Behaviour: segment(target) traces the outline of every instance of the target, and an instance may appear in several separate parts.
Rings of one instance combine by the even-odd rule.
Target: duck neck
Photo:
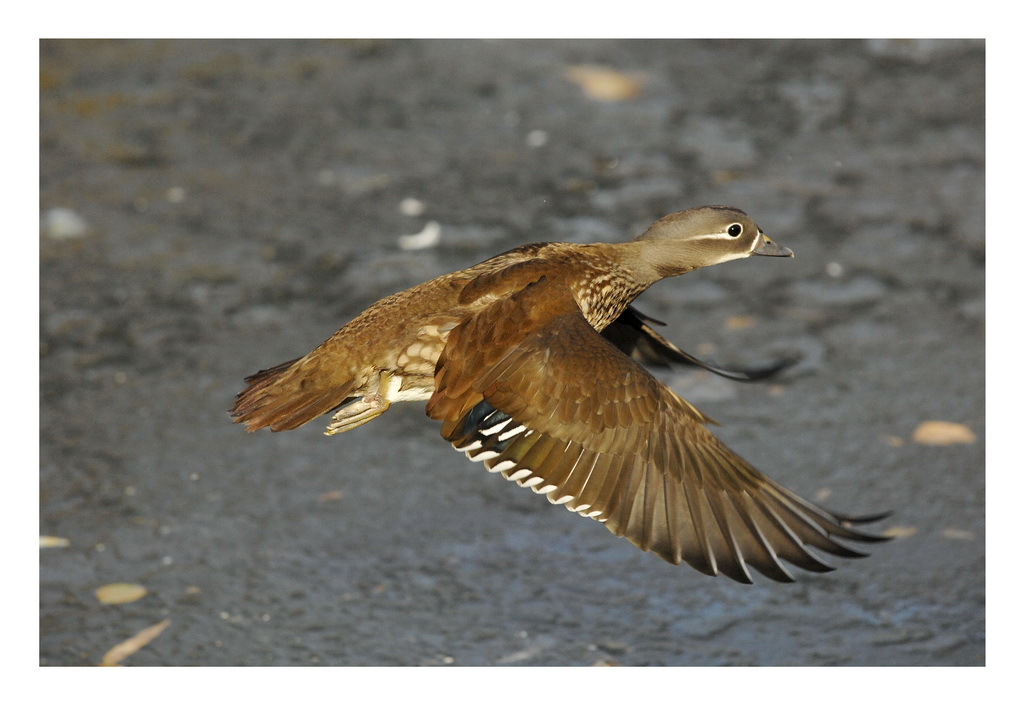
[[[631,243],[618,244],[603,244],[589,253],[587,266],[580,269],[580,275],[571,286],[575,298],[582,312],[590,324],[598,331],[602,330],[619,316],[632,301],[661,277],[645,270],[630,252],[630,248],[623,248]]]
[[[648,282],[648,286],[664,278],[682,275],[698,268],[699,254],[695,249],[676,242],[671,244],[662,241],[642,239],[623,244],[632,247],[630,254],[631,265],[637,273],[637,277]]]

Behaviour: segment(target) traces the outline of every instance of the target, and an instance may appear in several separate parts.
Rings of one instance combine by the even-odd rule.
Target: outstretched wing
[[[514,295],[498,301],[454,328],[437,364],[434,393],[427,405],[428,415],[443,422],[441,435],[470,458],[569,509],[602,522],[611,531],[675,564],[685,561],[708,575],[723,573],[740,582],[751,583],[748,564],[775,581],[794,580],[780,559],[812,572],[832,570],[811,549],[846,557],[865,556],[838,540],[871,542],[883,539],[851,529],[850,524],[881,519],[846,517],[824,510],[767,478],[722,444],[705,426],[710,420],[595,331],[585,319],[567,289],[543,278]]]
[[[662,323],[629,305],[618,318],[602,331],[601,335],[627,355],[646,366],[667,367],[673,365],[686,365],[698,367],[726,378],[739,381],[755,381],[764,379],[796,363],[798,358],[788,357],[767,365],[739,370],[728,370],[702,360],[682,350],[659,334],[651,325]]]

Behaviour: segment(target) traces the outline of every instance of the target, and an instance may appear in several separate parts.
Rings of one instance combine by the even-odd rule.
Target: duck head
[[[632,242],[639,244],[638,254],[643,263],[654,270],[660,278],[678,275],[700,268],[754,255],[781,257],[793,257],[793,252],[788,248],[779,245],[769,238],[746,213],[735,208],[724,206],[703,206],[670,214],[658,220]]]

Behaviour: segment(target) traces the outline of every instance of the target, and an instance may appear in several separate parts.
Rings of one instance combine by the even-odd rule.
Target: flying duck
[[[793,252],[769,239],[746,213],[728,206],[704,206],[666,215],[630,242],[589,244],[539,243],[518,247],[464,270],[445,275],[376,302],[306,356],[251,374],[229,414],[248,429],[291,430],[330,412],[326,435],[342,433],[375,419],[396,402],[426,401],[426,415],[441,423],[441,436],[475,462],[585,517],[595,519],[616,534],[676,565],[684,561],[705,574],[752,583],[749,567],[778,582],[794,581],[784,561],[813,573],[833,570],[813,550],[844,557],[867,556],[842,541],[870,543],[887,539],[852,527],[882,519],[888,514],[854,517],[827,511],[764,476],[709,433],[713,421],[648,372],[643,365],[693,364],[733,379],[750,381],[774,373],[781,365],[750,371],[728,371],[686,354],[651,328],[656,322],[630,306],[634,299],[658,280],[752,255],[792,257]]]

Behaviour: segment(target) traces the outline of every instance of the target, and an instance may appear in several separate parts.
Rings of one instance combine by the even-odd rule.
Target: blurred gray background
[[[41,45],[41,469],[41,535],[58,538],[40,550],[40,664],[94,665],[115,645],[153,624],[170,621],[161,634],[122,661],[134,665],[975,665],[985,664],[984,477],[984,42],[975,41],[43,41]],[[624,241],[667,212],[705,203],[737,205],[798,257],[729,263],[658,284],[638,301],[639,309],[668,323],[662,332],[686,350],[734,367],[799,353],[802,362],[767,384],[743,385],[680,369],[662,377],[723,426],[718,435],[763,471],[802,494],[844,513],[895,512],[877,528],[900,538],[828,575],[800,574],[797,584],[743,586],[668,564],[452,452],[418,404],[406,405],[353,432],[327,439],[319,422],[293,432],[247,434],[225,414],[248,373],[305,353],[379,297],[530,241]],[[141,584],[148,595],[132,603],[105,605],[93,592],[114,581]],[[399,236],[420,233],[433,221],[442,233],[433,247],[405,250]]]

